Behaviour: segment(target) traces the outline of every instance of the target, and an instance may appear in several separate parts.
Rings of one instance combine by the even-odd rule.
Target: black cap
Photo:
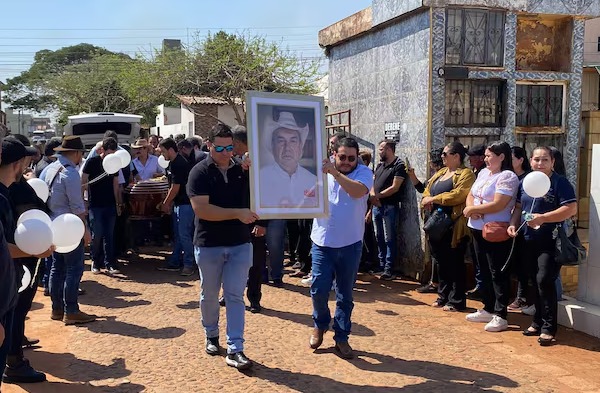
[[[468,156],[484,156],[485,154],[486,146],[482,144],[478,144],[470,148],[467,153]]]
[[[44,154],[47,156],[51,156],[55,155],[54,148],[61,146],[62,142],[60,138],[52,138],[46,143]]]
[[[2,149],[1,164],[10,164],[18,161],[23,158],[36,155],[39,151],[34,147],[27,147],[17,139],[11,136],[4,138],[2,144]]]

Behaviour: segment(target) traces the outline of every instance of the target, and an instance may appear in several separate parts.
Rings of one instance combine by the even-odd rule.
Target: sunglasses
[[[442,152],[441,155],[443,157],[448,157],[446,156],[454,154],[456,153],[446,152]]]
[[[337,155],[340,161],[347,161],[352,163],[352,162],[356,161],[357,157],[358,156],[348,156],[344,154],[339,154],[341,155]]]
[[[214,146],[215,151],[219,153],[224,152],[222,151],[232,152],[234,148],[234,146],[233,145],[230,145],[226,146]]]

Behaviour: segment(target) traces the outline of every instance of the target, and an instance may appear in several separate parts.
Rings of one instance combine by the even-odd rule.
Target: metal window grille
[[[498,127],[502,125],[503,116],[504,82],[491,80],[482,81],[460,80],[446,80],[446,92],[445,97],[446,111],[445,122],[446,126],[483,127]]]
[[[517,84],[516,109],[516,125],[527,127],[544,127],[542,126],[557,127],[562,126],[563,114],[563,85],[529,85]]]
[[[504,32],[505,16],[504,12],[474,9],[455,9],[451,8],[447,10],[446,29],[446,64],[453,65],[503,66],[504,50]]]

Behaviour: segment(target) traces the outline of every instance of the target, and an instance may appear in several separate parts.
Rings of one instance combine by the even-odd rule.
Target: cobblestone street
[[[40,346],[25,353],[35,367],[48,374],[49,382],[32,385],[3,385],[2,392],[62,392],[255,392],[359,392],[376,393],[397,392],[600,392],[600,340],[561,328],[557,336],[560,344],[546,348],[539,347],[535,337],[523,337],[520,331],[528,326],[530,318],[519,314],[509,314],[510,331],[499,333],[485,333],[482,324],[466,323],[463,313],[447,313],[429,306],[436,296],[415,293],[416,284],[408,281],[382,282],[369,275],[360,275],[356,286],[353,333],[350,342],[358,354],[354,360],[344,360],[334,354],[332,332],[327,333],[322,348],[314,352],[307,346],[312,323],[309,291],[296,279],[285,278],[284,289],[263,285],[263,312],[259,314],[246,313],[246,354],[257,364],[249,373],[243,374],[225,365],[224,357],[211,357],[205,354],[198,308],[199,284],[197,276],[183,278],[175,273],[155,271],[164,256],[159,251],[142,255],[123,265],[122,274],[114,277],[85,273],[81,286],[88,292],[80,298],[82,310],[102,316],[98,322],[76,327],[50,320],[50,300],[38,292],[27,325],[27,337],[41,339]],[[221,323],[221,343],[225,344],[224,323]],[[470,302],[469,307],[475,307],[480,303]]]

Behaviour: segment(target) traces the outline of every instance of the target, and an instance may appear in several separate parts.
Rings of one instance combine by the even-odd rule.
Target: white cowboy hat
[[[274,132],[279,129],[285,129],[298,131],[299,135],[300,135],[302,147],[303,147],[306,141],[308,135],[309,127],[307,123],[304,127],[299,127],[292,113],[290,112],[280,112],[278,121],[274,121],[273,119],[267,119],[265,123],[264,135],[263,142],[268,151],[272,152],[272,137]]]

